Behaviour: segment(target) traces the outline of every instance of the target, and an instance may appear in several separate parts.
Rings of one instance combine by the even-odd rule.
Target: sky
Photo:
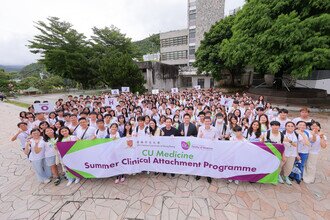
[[[0,25],[0,65],[26,65],[34,62],[38,59],[38,55],[31,54],[27,48],[28,40],[33,40],[33,36],[39,33],[34,26],[34,22],[39,21],[46,21],[47,17],[54,16],[71,23],[77,31],[83,33],[88,37],[92,34],[91,28],[95,26],[101,28],[107,26],[114,25],[134,41],[143,39],[151,34],[179,29],[186,28],[187,24],[187,0],[97,0],[93,1],[87,0],[59,0],[55,1],[45,0],[6,0],[1,2]],[[244,4],[244,0],[226,0],[225,7],[225,14],[234,9]]]

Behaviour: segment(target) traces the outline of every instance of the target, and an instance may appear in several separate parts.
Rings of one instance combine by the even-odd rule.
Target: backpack
[[[106,128],[107,134],[107,136],[110,136],[110,133],[108,128]],[[98,134],[99,130],[98,128],[96,131],[96,136]]]
[[[268,130],[266,136],[266,142],[272,143],[272,141],[270,139],[270,132],[272,131]],[[283,143],[284,139],[284,135],[281,131],[280,133],[281,137],[281,145]]]
[[[145,129],[145,134],[149,133],[148,132],[148,126],[146,126]],[[136,126],[136,133],[138,133],[139,126]]]

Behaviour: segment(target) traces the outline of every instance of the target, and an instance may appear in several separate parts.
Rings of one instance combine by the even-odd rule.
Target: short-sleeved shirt
[[[25,147],[26,142],[27,138],[29,135],[27,131],[24,131],[20,133],[17,137],[17,138],[20,142],[20,145],[23,150]]]
[[[320,152],[321,148],[321,139],[318,133],[316,136],[316,141],[311,143],[311,148],[310,146],[309,153],[312,154],[318,154]],[[324,139],[327,140],[327,138],[328,137],[324,136]]]
[[[36,144],[34,139],[31,139],[31,151],[29,155],[29,160],[32,161],[43,160],[41,159],[45,158],[45,143],[42,139],[41,137],[38,145],[38,147],[42,149],[41,150],[39,153],[36,153],[35,150]]]
[[[211,126],[210,127],[209,129],[206,129],[205,126],[203,126],[198,129],[198,133],[197,137],[205,139],[209,139],[213,140],[218,139],[218,131],[215,127]]]
[[[84,130],[80,127],[78,128],[76,133],[77,137],[77,138],[85,140],[91,140],[94,136],[96,129],[93,127],[89,127],[91,126],[87,127],[87,132],[85,128]]]

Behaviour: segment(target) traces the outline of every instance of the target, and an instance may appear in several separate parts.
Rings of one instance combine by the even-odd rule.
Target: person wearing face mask
[[[278,113],[279,113],[278,116],[277,116],[272,119],[272,121],[276,121],[280,122],[280,130],[282,133],[285,129],[285,126],[287,122],[292,121],[287,117],[288,113],[288,110],[286,109],[280,109]],[[273,112],[274,114],[274,111]]]
[[[216,128],[217,132],[219,141],[220,140],[224,139],[224,137],[226,133],[227,125],[224,119],[224,115],[221,113],[217,113],[216,116],[216,118],[213,124],[213,126]]]
[[[178,129],[179,125],[180,125],[179,116],[180,115],[175,115],[173,118],[173,125],[172,125],[174,128]]]
[[[270,111],[268,111],[267,115],[268,117],[271,121],[275,119],[277,117],[278,117],[280,109],[277,107],[272,108]]]

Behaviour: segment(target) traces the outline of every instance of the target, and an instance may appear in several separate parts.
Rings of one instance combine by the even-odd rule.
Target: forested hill
[[[160,51],[160,38],[159,34],[154,34],[142,40],[134,42],[133,43],[138,49],[141,57],[146,54],[152,53],[156,53]]]

